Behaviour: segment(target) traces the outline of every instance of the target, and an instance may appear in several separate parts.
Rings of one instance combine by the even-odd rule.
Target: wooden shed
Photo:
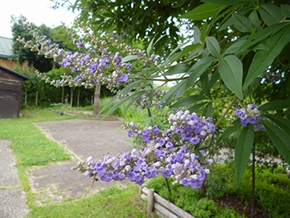
[[[21,103],[21,97],[22,87],[23,81],[29,79],[27,76],[23,75],[0,65],[0,118],[20,117],[19,116],[20,109]]]

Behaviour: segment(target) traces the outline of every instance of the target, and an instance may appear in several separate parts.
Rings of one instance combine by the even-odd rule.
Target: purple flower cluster
[[[121,85],[129,82],[131,67],[131,63],[123,63],[122,58],[119,52],[113,53],[108,51],[108,47],[104,41],[97,40],[91,41],[95,44],[91,47],[95,49],[86,49],[85,44],[82,40],[78,39],[76,34],[67,30],[69,34],[73,37],[73,40],[79,50],[86,51],[84,53],[65,51],[57,46],[57,45],[52,43],[44,37],[39,36],[38,32],[33,29],[29,23],[25,23],[27,27],[33,35],[36,42],[34,45],[31,41],[25,41],[24,38],[19,37],[17,40],[23,43],[25,48],[31,48],[32,51],[37,51],[39,55],[43,55],[47,58],[52,58],[62,66],[70,69],[77,74],[75,77],[65,75],[59,80],[50,81],[50,78],[44,75],[39,74],[41,78],[55,86],[62,86],[66,85],[73,86],[84,86],[87,88],[91,88],[97,84],[109,84],[110,87],[118,87]]]
[[[246,108],[237,109],[236,112],[236,117],[237,115],[240,119],[243,127],[246,127],[248,123],[251,124],[255,125],[254,126],[255,131],[257,131],[261,129],[264,130],[264,127],[260,124],[259,123],[259,118],[261,113],[260,112],[257,108],[257,106],[254,102],[253,104],[248,104]]]
[[[125,123],[123,128],[129,128],[128,137],[136,136],[141,138],[148,146],[140,150],[133,149],[131,152],[124,152],[118,157],[112,157],[106,154],[103,160],[95,161],[90,157],[86,162],[80,162],[75,169],[85,173],[85,175],[91,177],[93,181],[98,180],[108,182],[112,180],[122,180],[126,178],[135,183],[140,184],[144,183],[144,178],[151,178],[157,175],[160,175],[166,178],[169,177],[173,178],[174,183],[179,183],[185,186],[190,186],[194,188],[200,188],[209,171],[206,166],[212,161],[207,159],[205,163],[201,162],[198,155],[191,152],[196,144],[202,140],[205,140],[208,135],[214,133],[215,127],[209,120],[202,117],[198,117],[195,113],[191,114],[187,111],[179,111],[169,116],[170,128],[163,131],[156,126],[140,129],[140,125],[136,125],[133,123]]]
[[[208,173],[207,165],[213,161],[207,159],[207,163],[203,163],[200,161],[198,156],[190,152],[183,146],[176,149],[158,148],[146,148],[139,150],[134,149],[130,152],[125,152],[117,157],[112,157],[109,155],[105,155],[103,160],[94,161],[92,157],[90,157],[84,162],[79,162],[77,167],[73,168],[73,169],[84,173],[85,176],[89,176],[94,181],[100,180],[105,182],[116,181],[120,181],[128,178],[130,181],[140,185],[144,183],[144,178],[152,178],[158,175],[162,175],[164,178],[170,177],[174,179],[174,183],[178,183],[195,188],[200,188]]]

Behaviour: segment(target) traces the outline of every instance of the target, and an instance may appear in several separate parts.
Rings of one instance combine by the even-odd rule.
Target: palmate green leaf
[[[288,17],[289,19],[290,15],[290,5],[281,5],[281,9],[282,15]]]
[[[139,87],[142,83],[144,81],[138,80],[140,81],[136,81],[127,86],[123,89],[121,90],[120,94],[125,95],[126,95],[130,92],[137,87]]]
[[[268,114],[264,114],[265,117],[271,120],[275,123],[282,129],[286,132],[290,134],[290,120],[277,115]]]
[[[289,25],[285,23],[281,23],[271,26],[267,27],[264,29],[258,32],[250,37],[249,38],[238,50],[237,53],[238,53],[256,44],[261,42],[261,41],[265,39],[272,34],[278,31],[287,25]]]
[[[286,99],[275,100],[264,104],[259,107],[259,110],[265,111],[274,110],[281,110],[285,108],[290,108],[290,98]]]
[[[228,5],[236,5],[247,4],[251,2],[251,0],[202,0],[202,2],[207,2],[215,4]]]
[[[223,59],[221,61],[218,68],[219,74],[221,75],[222,79],[227,87],[232,91],[233,91],[238,98],[243,99],[242,84],[243,70],[243,66],[241,61],[237,57],[233,55],[228,55],[230,56],[227,56]]]
[[[228,138],[229,137],[234,133],[241,129],[242,128],[240,119],[238,118],[229,125],[220,136],[217,141],[217,143],[219,143],[223,140]]]
[[[171,108],[174,108],[187,107],[192,104],[195,103],[199,102],[199,101],[207,99],[202,95],[193,95],[191,96],[190,96],[177,100],[177,102],[172,105],[171,104]]]
[[[188,71],[190,74],[189,79],[188,77],[186,87],[189,87],[193,85],[193,84],[197,79],[199,77],[205,72],[212,63],[214,60],[214,58],[212,57],[207,57],[202,59],[201,59],[194,64]]]
[[[206,36],[206,46],[208,49],[211,55],[212,54],[214,57],[219,58],[220,56],[220,47],[218,42],[216,38],[212,36],[208,36],[207,38]]]
[[[193,9],[193,10],[186,13],[179,17],[180,18],[185,18],[193,20],[202,20],[207,19],[216,15],[219,11],[225,7],[226,6],[220,5],[209,3],[205,3],[201,5]]]
[[[233,25],[241,32],[251,32],[252,28],[253,30],[254,28],[250,20],[245,16],[240,14],[235,13],[232,15]]]
[[[267,25],[270,26],[278,23],[282,20],[283,16],[280,8],[277,6],[273,4],[267,3],[263,3],[259,8],[259,12],[262,18]]]
[[[253,82],[255,78],[263,72],[268,66],[272,64],[272,63],[282,50],[290,41],[290,25],[288,25],[272,36],[268,39],[265,45],[270,48],[267,50],[258,51],[255,55],[251,65],[250,66],[246,79],[245,78],[244,88],[246,88]]]
[[[235,149],[235,167],[236,181],[237,187],[238,187],[242,178],[242,176],[247,165],[248,164],[254,139],[254,130],[253,125],[248,124],[241,132],[238,138]]]
[[[268,134],[269,134],[270,138],[273,142],[279,152],[284,158],[289,165],[290,163],[290,137],[289,133],[288,133],[284,131],[272,124],[265,120],[261,120],[261,122],[266,129]]]

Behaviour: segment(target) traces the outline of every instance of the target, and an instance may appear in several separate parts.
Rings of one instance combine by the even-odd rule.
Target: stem
[[[226,110],[222,115],[215,125],[217,127],[221,122],[224,118],[235,102],[238,98],[237,95],[232,101]]]
[[[251,196],[252,194],[251,198],[252,196],[251,203],[251,216],[249,217],[254,218],[255,210],[255,205],[254,201],[255,197],[255,144],[253,145],[252,160],[252,192]]]
[[[147,108],[148,116],[151,117],[152,117],[151,113],[150,108]]]
[[[171,191],[168,180],[169,179],[165,178],[167,188],[170,195],[170,201],[172,201],[172,195]]]

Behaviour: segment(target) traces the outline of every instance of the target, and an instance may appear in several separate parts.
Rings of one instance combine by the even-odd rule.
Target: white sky
[[[6,0],[4,4],[4,1],[1,6],[0,19],[0,36],[10,38],[12,38],[11,27],[11,15],[14,15],[18,17],[22,15],[26,17],[28,22],[32,22],[38,26],[42,24],[51,27],[55,27],[61,25],[61,22],[63,22],[70,27],[73,21],[76,16],[72,12],[65,9],[60,8],[55,10],[50,8],[54,4],[49,0]]]

